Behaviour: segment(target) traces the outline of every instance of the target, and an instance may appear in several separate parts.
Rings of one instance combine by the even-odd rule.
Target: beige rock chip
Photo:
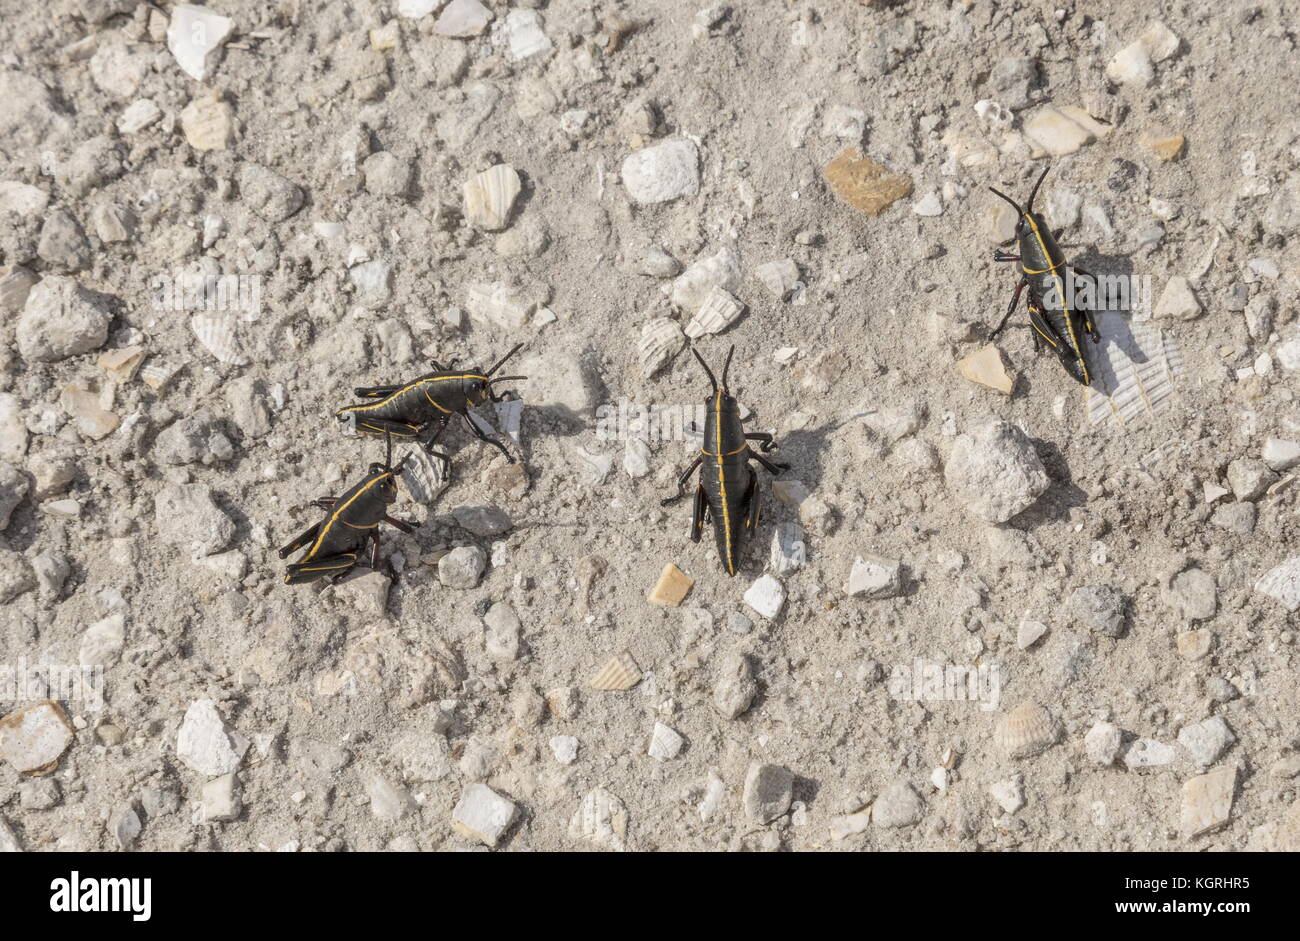
[[[914,188],[909,177],[891,172],[888,168],[863,155],[859,149],[851,147],[841,152],[823,169],[823,176],[838,197],[852,206],[874,217],[878,215],[895,202],[910,195]]]
[[[995,344],[989,344],[957,362],[959,370],[966,379],[993,389],[1006,395],[1011,395],[1015,380],[1006,370],[1001,352]]]
[[[1178,158],[1184,149],[1185,139],[1184,135],[1170,134],[1144,134],[1140,139],[1141,145],[1162,161],[1172,161]]]
[[[224,149],[231,143],[234,133],[234,110],[215,93],[194,99],[180,114],[181,127],[187,141],[192,148],[199,151]]]
[[[693,580],[672,563],[667,563],[664,568],[659,579],[646,599],[652,604],[663,606],[679,606],[693,585]]]
[[[59,758],[75,738],[75,730],[61,707],[54,701],[42,701],[11,713],[0,720],[0,755],[18,772],[42,776],[56,769]]]
[[[1190,779],[1183,784],[1181,816],[1181,828],[1185,837],[1190,839],[1225,825],[1230,819],[1238,770],[1233,764]]]

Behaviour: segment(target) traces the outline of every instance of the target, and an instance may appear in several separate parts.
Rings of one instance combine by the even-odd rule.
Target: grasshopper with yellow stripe
[[[1045,345],[1059,357],[1067,372],[1086,387],[1092,379],[1081,338],[1086,333],[1095,346],[1101,338],[1092,313],[1070,305],[1074,293],[1066,289],[1066,279],[1073,277],[1071,271],[1095,280],[1095,276],[1068,262],[1041,214],[1032,210],[1034,199],[1049,168],[1044,168],[1023,208],[1010,197],[991,187],[993,193],[1012,205],[1018,213],[1015,235],[1019,249],[1018,255],[995,251],[994,260],[1000,262],[1020,262],[1022,275],[1005,314],[989,339],[996,338],[1018,305],[1022,293],[1027,289],[1027,304],[1036,352]]]
[[[493,376],[523,346],[518,344],[488,371],[471,368],[457,370],[453,359],[446,367],[434,360],[434,370],[405,384],[366,387],[354,389],[356,396],[367,401],[342,408],[335,415],[341,421],[352,423],[358,432],[369,435],[388,435],[400,439],[415,439],[429,455],[442,461],[445,470],[450,470],[450,458],[434,451],[434,445],[453,417],[460,415],[471,434],[501,451],[512,464],[516,461],[500,440],[485,433],[470,417],[469,408],[504,400],[492,387],[494,383],[527,379],[525,376]]]
[[[746,433],[742,427],[738,403],[728,390],[727,379],[735,345],[727,353],[720,386],[705,361],[692,345],[692,352],[711,382],[712,391],[706,402],[708,407],[703,444],[699,454],[679,480],[677,493],[661,502],[666,505],[680,499],[691,476],[699,467],[699,478],[695,494],[691,531],[691,540],[699,543],[706,518],[712,519],[718,553],[728,576],[737,574],[745,539],[755,533],[759,521],[760,493],[758,477],[748,461],[756,461],[774,475],[788,469],[788,465],[769,461],[749,448],[748,441],[759,441],[761,451],[768,452],[777,447],[771,435],[763,432]]]
[[[388,507],[397,500],[397,481],[406,459],[392,467],[392,438],[388,435],[386,463],[372,463],[366,477],[339,497],[324,497],[307,504],[327,511],[324,519],[305,530],[277,552],[282,560],[305,546],[308,550],[298,561],[289,565],[284,580],[285,584],[300,584],[326,577],[337,583],[364,559],[368,544],[370,549],[369,568],[379,571],[379,544],[378,529],[382,523],[388,523],[404,533],[413,533],[415,526],[388,515]]]

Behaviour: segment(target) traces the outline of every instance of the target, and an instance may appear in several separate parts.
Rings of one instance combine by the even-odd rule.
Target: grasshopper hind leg
[[[709,506],[706,493],[702,484],[697,486],[693,504],[693,512],[691,528],[691,538],[693,542],[700,542],[705,521],[709,514]]]

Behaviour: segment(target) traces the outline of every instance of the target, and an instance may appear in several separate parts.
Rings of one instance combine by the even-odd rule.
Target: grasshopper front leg
[[[770,433],[760,432],[753,432],[744,434],[746,440],[756,441],[760,442],[760,450],[766,453],[776,449],[777,446]]]
[[[702,456],[697,456],[695,459],[678,481],[678,490],[674,495],[661,501],[661,505],[669,505],[682,497],[686,484],[702,462]]]
[[[505,456],[509,463],[516,463],[515,459],[500,440],[483,432],[474,422],[467,411],[461,411],[461,415],[468,430],[478,439],[495,447]]]

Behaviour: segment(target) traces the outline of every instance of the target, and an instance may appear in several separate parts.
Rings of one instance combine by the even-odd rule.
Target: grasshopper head
[[[483,374],[483,378],[474,381],[474,385],[465,393],[471,405],[479,405],[489,402],[496,402],[501,400],[501,396],[495,393],[492,388],[493,383],[500,382],[526,380],[526,376],[493,376],[524,344],[518,344],[490,369]]]

